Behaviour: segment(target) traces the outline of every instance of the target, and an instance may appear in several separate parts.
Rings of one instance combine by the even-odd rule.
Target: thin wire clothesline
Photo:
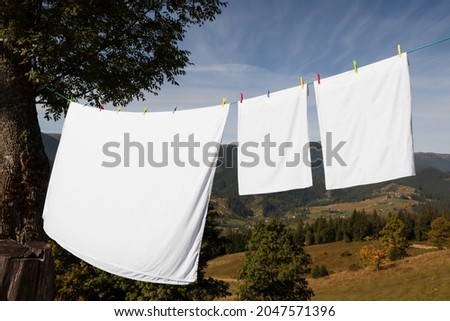
[[[430,47],[437,45],[446,41],[450,40],[450,37],[447,37],[442,39],[429,43],[416,48],[406,51],[407,54],[413,53]],[[314,81],[312,81],[310,82],[303,84],[307,87],[314,84]],[[238,102],[239,101],[235,101],[233,102],[229,102],[230,106],[233,104],[237,104]],[[354,60],[354,64],[356,63]],[[355,68],[357,68],[356,66]]]
[[[442,39],[429,43],[408,51],[405,52],[408,54],[413,53],[433,46],[437,45],[446,41],[450,40],[450,36]],[[57,96],[62,98],[70,102],[73,100],[63,95],[48,87],[44,87],[53,93]],[[313,84],[315,82],[313,81],[304,84],[306,87]],[[238,103],[238,101],[229,102],[230,106]],[[268,88],[267,93],[268,97],[270,93],[269,89]],[[173,113],[178,108],[176,107],[175,107]],[[241,101],[243,99],[242,95],[241,97]],[[222,100],[222,105],[224,104]]]

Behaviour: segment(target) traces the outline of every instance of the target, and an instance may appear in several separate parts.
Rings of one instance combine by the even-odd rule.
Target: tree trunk
[[[40,133],[35,102],[36,97],[33,86],[28,80],[26,74],[29,69],[28,65],[22,63],[22,58],[15,54],[7,42],[0,39],[0,172],[0,239],[11,240],[24,245],[31,242],[46,240],[42,222],[42,213],[49,174],[49,164],[44,149]],[[43,286],[41,277],[34,267],[27,271],[31,265],[23,264],[20,268],[22,277],[14,278],[14,282],[27,282],[29,285],[17,284],[16,288]],[[6,275],[14,272],[13,264],[0,264],[0,275]],[[52,265],[51,255],[44,255],[41,259]],[[46,282],[53,282],[53,274],[50,278],[46,277]],[[9,271],[1,271],[1,269],[12,269]],[[48,283],[45,287],[52,288]],[[30,275],[26,277],[28,271]]]
[[[0,240],[0,300],[52,300],[54,297],[54,268],[52,259],[51,244],[41,241],[28,242],[24,245],[11,240]]]

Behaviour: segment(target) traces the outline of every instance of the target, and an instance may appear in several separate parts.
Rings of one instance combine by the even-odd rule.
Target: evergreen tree
[[[435,246],[439,249],[443,249],[445,245],[450,244],[450,221],[443,217],[439,217],[431,222],[431,229],[428,234],[429,241]]]
[[[313,292],[309,287],[304,275],[309,272],[309,266],[311,262],[310,256],[304,252],[302,247],[294,245],[288,234],[286,227],[278,220],[274,220],[267,223],[261,222],[256,225],[249,243],[245,261],[240,274],[240,279],[244,282],[241,286],[239,295],[241,300],[308,300],[313,296]]]
[[[384,225],[385,224],[383,219],[378,213],[375,209],[370,217],[370,221],[371,229],[370,233],[374,238],[378,238],[379,236],[380,231],[383,229]]]
[[[368,221],[367,215],[364,210],[361,212],[355,210],[350,218],[350,222],[352,237],[352,241],[361,241],[367,236],[370,234],[369,219]]]

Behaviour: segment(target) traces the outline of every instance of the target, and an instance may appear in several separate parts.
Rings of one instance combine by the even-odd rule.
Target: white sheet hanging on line
[[[312,186],[311,168],[309,164],[309,140],[307,120],[307,87],[303,89],[299,86],[291,88],[265,95],[245,100],[238,105],[238,140],[239,144],[238,161],[238,182],[240,195],[268,193],[304,188]]]
[[[353,70],[321,80],[320,84],[314,82],[324,162],[326,189],[336,189],[379,182],[408,176],[415,175],[413,152],[413,145],[411,123],[411,98],[407,54],[403,53],[401,57],[395,56],[358,69],[357,73]]]
[[[135,113],[103,111],[71,103],[65,122],[49,185],[44,211],[44,228],[48,235],[73,254],[93,265],[109,272],[128,278],[151,282],[174,284],[186,284],[196,280],[199,254],[217,158],[217,147],[220,142],[228,112],[228,105],[203,108],[175,112]]]

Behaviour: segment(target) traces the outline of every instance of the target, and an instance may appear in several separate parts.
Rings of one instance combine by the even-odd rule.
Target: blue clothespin
[[[268,87],[267,92],[267,96],[269,99],[270,95],[270,90]]]
[[[173,110],[173,115],[177,109],[177,106],[175,106]]]

